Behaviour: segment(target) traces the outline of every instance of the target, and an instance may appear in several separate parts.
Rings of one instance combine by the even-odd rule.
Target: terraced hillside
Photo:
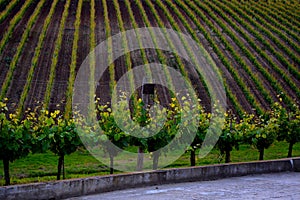
[[[127,30],[142,27],[165,27],[188,34],[208,51],[221,71],[227,96],[228,107],[240,116],[244,111],[260,114],[270,107],[280,97],[284,106],[291,109],[294,104],[299,104],[300,94],[300,2],[295,0],[275,1],[182,0],[29,0],[0,0],[0,81],[1,91],[0,98],[9,98],[9,108],[22,111],[28,107],[34,107],[41,102],[51,109],[60,104],[60,108],[67,113],[71,110],[72,94],[74,81],[79,67],[90,51],[101,42],[118,33]],[[110,101],[111,90],[123,74],[139,65],[154,62],[162,63],[175,68],[190,79],[201,99],[204,107],[210,109],[210,97],[205,85],[197,73],[193,71],[191,65],[184,60],[167,52],[151,49],[142,49],[122,56],[115,61],[104,74],[97,89],[98,95],[102,101]],[[159,95],[163,102],[168,100],[168,91],[162,87],[159,91]],[[118,48],[120,44],[109,44],[108,51]],[[129,42],[125,37],[122,44],[125,49]]]

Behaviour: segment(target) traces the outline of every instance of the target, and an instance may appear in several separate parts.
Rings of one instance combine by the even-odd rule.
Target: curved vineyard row
[[[10,14],[11,10],[15,7],[19,0],[14,0],[10,2],[5,9],[5,10],[0,13],[0,23],[2,23],[6,17]]]
[[[254,14],[253,15],[253,11],[244,6],[243,7],[234,5],[233,7],[235,11],[239,13],[239,14],[253,25],[260,31],[263,33],[275,43],[278,48],[284,51],[285,51],[286,54],[291,57],[299,64],[299,59],[291,50],[291,49],[281,42],[277,37],[273,35],[273,33],[262,25],[261,25],[250,17],[251,16],[253,16],[259,19],[260,17]],[[232,5],[231,3],[227,4],[232,6]],[[246,10],[246,14],[245,12]]]
[[[253,95],[250,91],[250,90],[246,85],[244,79],[243,81],[243,77],[239,76],[237,71],[233,66],[228,59],[222,52],[215,41],[211,38],[209,40],[208,36],[209,34],[203,29],[204,34],[211,44],[213,46],[214,50],[217,54],[221,60],[223,64],[231,74],[234,78],[237,84],[241,89],[245,95],[246,99],[248,100],[250,104],[256,108],[258,112],[262,112],[262,109],[258,102],[257,104]],[[222,34],[209,20],[198,8],[195,3],[190,1],[186,1],[187,3],[196,14],[200,16],[203,20],[212,30],[225,46],[231,53],[235,53],[234,49],[233,48],[228,42]],[[236,54],[235,58],[238,58],[238,62],[242,61]],[[197,26],[198,28],[201,26],[198,22],[199,25]]]
[[[272,3],[272,7],[274,7],[271,9],[277,13],[283,12],[287,14],[285,15],[287,15],[294,18],[298,20],[300,20],[300,18],[296,13],[292,13],[289,11],[292,11],[288,8],[287,8],[280,3]],[[269,5],[265,5],[264,3],[261,3],[261,5],[266,7]]]
[[[58,56],[60,52],[61,45],[63,37],[63,33],[65,26],[65,22],[69,12],[70,2],[72,1],[68,0],[67,1],[64,6],[64,10],[62,16],[62,20],[61,20],[58,32],[58,35],[54,44],[55,44],[54,50],[51,61],[50,71],[46,89],[44,96],[44,107],[47,108],[48,108],[50,101],[51,93],[55,76],[55,69],[57,65],[58,60]]]
[[[257,8],[253,8],[254,11],[259,14],[265,18],[265,20],[264,20],[260,22],[267,25],[267,28],[269,28],[277,34],[295,49],[299,54],[299,47],[295,46],[295,44],[291,41],[288,36],[290,37],[298,42],[300,42],[300,38],[298,34],[293,33],[289,28],[284,26],[277,22],[265,12],[264,11]],[[280,30],[284,31],[287,35],[289,35],[287,36],[280,31]],[[272,26],[265,22],[266,19],[267,20]],[[260,17],[259,21],[261,19]]]
[[[239,12],[242,17],[244,17],[258,28],[263,31],[278,45],[284,49],[288,51],[289,51],[288,48],[283,47],[278,39],[269,32],[271,31],[269,31],[262,26],[260,25],[256,22],[252,20],[249,16],[244,13],[244,10],[240,9],[229,3],[227,4],[232,6],[230,7],[235,11]],[[274,78],[268,73],[263,73],[266,77],[267,75],[267,80],[269,80],[272,85],[277,93],[281,93],[283,91],[282,86],[280,86]],[[293,101],[288,95],[284,95],[285,101],[289,106],[291,106],[293,105]],[[275,65],[273,65],[277,71],[281,71],[280,68]],[[266,44],[266,40],[262,38],[261,41],[265,41]],[[291,82],[291,81],[286,78],[286,81]],[[263,68],[259,68],[263,71],[265,70]],[[293,88],[297,90],[297,87]],[[282,71],[281,74],[284,74]],[[297,73],[299,73],[298,71]]]
[[[134,28],[155,26],[163,28],[168,27],[180,32],[189,34],[195,42],[203,46],[210,53],[218,68],[212,71],[221,70],[229,107],[242,116],[244,111],[261,114],[277,101],[277,94],[283,99],[282,104],[292,109],[295,103],[298,104],[300,96],[299,45],[299,24],[296,11],[300,8],[294,4],[279,4],[260,2],[218,1],[162,0],[148,0],[144,1],[134,0],[95,0],[74,2],[70,0],[62,1],[53,0],[37,41],[29,39],[38,30],[35,24],[45,1],[26,1],[21,7],[18,3],[23,1],[14,0],[3,7],[0,16],[0,24],[11,18],[10,22],[1,36],[0,47],[1,54],[11,48],[14,55],[11,60],[6,61],[7,56],[1,56],[1,63],[9,62],[9,68],[1,87],[1,99],[7,96],[8,88],[12,94],[16,83],[16,67],[27,70],[23,88],[18,95],[10,95],[12,99],[18,106],[19,110],[30,106],[35,101],[42,101],[45,108],[61,104],[68,118],[71,109],[73,86],[78,68],[87,54],[83,53],[96,47],[99,31],[102,31],[108,41],[108,60],[112,62],[112,53],[120,47],[127,51],[130,40],[123,36],[121,44],[113,44],[109,38],[117,33],[126,31],[128,27]],[[198,77],[198,82],[193,81],[194,88],[202,88],[199,92],[205,94],[209,97],[207,86],[201,74],[191,69],[190,65],[177,55],[170,59],[166,53],[158,49],[151,51],[142,48],[142,35],[137,35],[137,40],[140,47],[139,56],[127,54],[108,67],[107,73],[110,91],[114,89],[116,82],[121,76],[135,67],[134,63],[151,63],[156,57],[158,62],[165,65],[170,64],[180,71],[182,75],[191,81],[192,76]],[[32,52],[30,65],[23,68],[20,64],[25,60],[22,56],[25,47],[30,47]],[[17,45],[9,41],[17,28],[24,27],[24,32]],[[180,38],[184,49],[194,63],[193,53],[186,42]],[[90,77],[94,77],[95,66],[99,61],[90,60]],[[163,74],[167,77],[171,89],[174,81],[165,67]],[[135,83],[135,78],[130,75],[129,89],[133,90]],[[175,49],[170,37],[164,32],[168,44]],[[154,45],[158,47],[154,33],[150,33]],[[100,30],[95,21],[103,23],[104,30]],[[145,67],[147,76],[151,77],[151,68]],[[89,36],[81,38],[82,30],[86,30]],[[15,8],[19,8],[14,17],[9,14]],[[96,15],[99,9],[103,15],[102,20]],[[29,8],[33,3],[36,7],[32,14]],[[50,40],[50,32],[55,31],[52,37],[52,43],[48,44]],[[85,51],[80,50],[83,44],[88,44]],[[25,16],[29,16],[28,21],[20,19]],[[42,60],[46,52],[48,61]],[[106,97],[110,98],[111,92],[107,92]],[[98,80],[90,80],[92,85]],[[208,97],[203,104],[209,103]],[[9,48],[6,44],[15,45]],[[49,47],[49,51],[42,50]],[[42,74],[44,79],[38,78]]]
[[[38,59],[39,59],[42,48],[46,34],[47,31],[56,7],[58,0],[55,0],[51,6],[50,12],[49,13],[45,21],[43,26],[42,31],[39,38],[38,43],[35,49],[31,64],[30,69],[28,73],[27,80],[20,98],[20,100],[18,104],[18,111],[20,114],[21,115],[23,111],[24,102],[26,99],[28,94],[29,88],[31,84],[33,77],[34,71],[38,63]]]
[[[216,29],[212,23],[209,23],[211,28],[215,31],[220,39],[225,45],[225,46],[230,52],[233,56],[237,62],[250,76],[263,94],[264,97],[267,101],[272,102],[270,95],[263,89],[265,88],[259,87],[263,84],[261,84],[259,79],[253,75],[252,70],[249,69],[246,63],[242,58],[241,60],[241,54],[239,54],[237,50],[235,50],[234,46],[227,40],[226,39],[221,32]],[[254,65],[257,67],[262,68],[259,64],[256,59],[249,50],[245,48],[244,44],[241,43],[239,39],[235,36],[233,32],[227,28],[227,26],[220,21],[218,17],[214,15],[209,8],[200,4],[196,0],[196,4],[202,8],[204,10],[206,10],[214,21],[222,28],[224,34],[225,32],[241,50],[247,57],[252,63]],[[256,109],[258,113],[262,113],[262,108],[256,107],[254,106],[258,105],[258,102],[255,102],[254,97],[248,97],[248,99]],[[250,90],[246,91],[245,92],[245,93],[249,91]]]
[[[197,18],[195,14],[182,2],[176,0],[176,2],[187,14],[192,20],[195,24],[198,29],[205,37],[209,43],[212,47],[214,51],[226,67],[230,67],[230,63],[221,51],[218,46],[210,35],[203,27],[200,22]],[[233,94],[229,85],[226,81],[225,76],[223,73],[224,81],[224,85],[226,93],[231,102],[234,106],[234,108],[240,116],[241,116],[244,111],[244,110],[238,101],[236,95]],[[201,44],[200,41],[196,35],[197,34],[193,31],[191,30],[189,31],[195,41],[199,44]]]
[[[147,27],[151,27],[151,23],[149,18],[147,15],[143,5],[142,2],[138,1],[139,0],[134,0],[136,5],[137,5],[140,12],[142,16],[142,19],[146,26]],[[166,57],[161,50],[157,48],[156,51],[158,59],[161,64],[167,65],[167,59]],[[170,74],[168,70],[164,67],[163,66],[164,73],[166,77],[168,86],[169,88],[173,89],[172,79]],[[150,30],[150,35],[153,43],[155,47],[158,47],[157,38],[156,40],[155,34],[154,32]],[[159,23],[158,21],[157,23]]]
[[[143,48],[143,44],[141,38],[142,37],[140,33],[138,32],[136,32],[137,39],[140,49],[140,54],[143,62],[146,66],[145,65],[146,76],[152,79],[152,76],[150,68],[147,64],[149,64],[149,63],[145,49]],[[126,6],[133,29],[138,29],[139,27],[136,20],[133,12],[131,6],[131,2],[129,0],[125,0],[125,6]]]
[[[25,1],[27,2],[22,6],[21,10],[17,13],[11,21],[10,20],[9,26],[6,31],[4,35],[3,34],[2,39],[0,43],[0,51],[1,55],[3,51],[5,47],[5,46],[9,39],[10,39],[15,27],[16,27],[19,21],[21,20],[27,9],[33,2],[33,0],[29,1]]]
[[[21,54],[24,49],[25,44],[28,38],[32,28],[37,19],[42,7],[45,2],[45,0],[41,1],[40,1],[36,8],[34,12],[31,16],[27,23],[26,28],[23,34],[20,42],[17,48],[17,51],[12,60],[10,64],[10,67],[8,72],[6,75],[3,85],[2,84],[0,99],[3,99],[6,95],[6,93],[13,77],[13,75],[19,61]]]
[[[108,63],[113,63],[109,65],[110,84],[110,90],[113,90],[116,84],[115,79],[115,66],[114,64],[112,55],[113,51],[112,46],[113,46],[111,36],[112,36],[110,24],[110,20],[109,20],[107,4],[106,0],[102,0],[102,2],[104,13],[105,31],[107,41],[108,45],[107,49],[108,53],[108,59],[107,57]]]
[[[292,2],[288,1],[287,2],[283,1],[278,1],[280,2],[271,2],[271,5],[282,9],[281,11],[288,11],[295,12],[293,13],[297,16],[300,16],[298,13],[297,15],[297,6],[295,6],[295,4],[297,5],[297,0],[296,2]]]
[[[300,77],[300,73],[295,66],[289,63],[284,56],[280,53],[266,40],[253,28],[246,22],[243,20],[237,15],[229,8],[225,5],[224,4],[222,5],[216,2],[215,2],[217,6],[221,6],[222,10],[229,14],[229,15],[239,23],[248,31],[259,41],[264,45],[260,51],[256,44],[254,40],[249,36],[247,34],[244,30],[243,32],[242,29],[236,25],[234,25],[234,22],[229,19],[227,23],[231,23],[231,26],[236,30],[243,35],[243,36],[252,47],[263,57],[270,63],[274,66],[275,64],[271,60],[270,56],[266,54],[266,52],[262,51],[266,48],[273,54],[274,54],[279,61],[282,62],[283,65],[287,67],[288,71],[290,71],[298,80]],[[283,75],[282,71],[280,75]],[[277,67],[276,65],[275,68]]]
[[[169,10],[166,9],[160,0],[157,0],[156,3],[157,6],[162,9],[163,12],[170,23],[172,27],[175,31],[180,31],[179,27],[178,26],[173,18],[169,13]],[[188,76],[188,71],[185,67],[182,60],[181,59],[178,55],[175,55],[175,61],[181,73],[186,79],[190,81],[189,77]],[[145,2],[152,12],[159,26],[159,27],[164,28],[164,24],[163,23],[160,19],[159,15],[153,4],[150,0],[146,0]],[[172,49],[170,50],[175,51],[175,47],[171,40],[170,36],[163,28],[163,31],[162,31],[167,41],[168,45]],[[184,40],[179,34],[179,37],[185,49],[190,57],[194,60],[193,55],[190,48],[189,49],[188,44]],[[177,80],[173,80],[171,81],[175,81]]]
[[[90,76],[89,83],[89,107],[91,108],[95,100],[94,99],[94,90],[95,78],[94,80],[95,74],[96,60],[93,49],[96,47],[95,26],[96,26],[95,21],[95,1],[93,0],[91,0],[90,5],[90,33],[89,37],[90,43],[89,45],[91,53],[89,61],[89,72],[90,70],[89,78]],[[71,101],[71,95],[70,98],[70,103]],[[75,75],[74,73],[74,77],[75,79]],[[72,82],[71,84],[73,84]]]
[[[274,10],[274,9],[258,4],[257,7],[258,8],[265,11],[265,13],[272,17],[273,18],[278,21],[278,23],[284,24],[286,26],[292,30],[299,33],[300,29],[300,28],[298,28],[300,24],[298,21],[294,21],[294,19],[287,16],[285,12],[284,15],[280,12],[279,13]]]
[[[299,54],[300,53],[300,49],[298,45],[290,39],[283,33],[278,28],[274,27],[274,25],[283,28],[289,36],[293,36],[295,40],[299,43],[300,38],[299,35],[298,37],[299,33],[295,33],[289,32],[289,29],[291,28],[286,28],[281,26],[278,22],[274,22],[268,15],[269,14],[265,12],[258,9],[260,8],[252,8],[253,12],[248,12],[254,17],[263,25],[268,29],[274,33],[276,33],[280,38],[282,40],[288,45],[292,47],[295,51],[295,52]],[[299,64],[300,63],[299,61],[300,59],[292,54],[293,53],[289,53],[289,51],[287,47],[284,47],[285,44],[283,43],[281,48],[282,48],[286,51],[288,55],[292,57],[293,61],[297,63],[295,64]],[[273,22],[273,25],[270,26],[268,22]],[[280,43],[275,41],[276,44],[280,45]],[[264,18],[260,16],[264,16],[265,20]]]
[[[119,29],[122,33],[126,31],[124,27],[124,23],[122,17],[120,7],[118,0],[113,0],[113,4],[116,12]],[[123,52],[127,52],[129,51],[128,46],[128,42],[126,34],[122,34],[121,37],[121,48],[125,51]],[[129,80],[129,87],[130,95],[135,89],[135,84],[134,77],[132,73],[131,72],[128,76]],[[129,54],[126,54],[125,57],[125,61],[124,65],[125,65],[127,71],[130,71],[132,68],[132,64],[131,59]],[[136,97],[133,97],[133,104],[136,105]]]
[[[262,65],[261,65],[250,51],[244,47],[244,44],[240,42],[240,41],[231,31],[227,29],[227,27],[223,24],[222,28],[235,42],[240,48],[245,55],[246,55],[248,59],[250,59],[254,66],[256,66],[271,84],[277,92],[281,93],[285,92],[279,88],[282,88],[278,85],[274,83],[276,83],[276,79],[269,75],[271,73],[267,71],[266,71]],[[263,53],[261,49],[257,48],[257,46],[252,43],[252,47],[266,59],[267,59],[268,63],[283,77],[283,79],[287,81],[297,93],[298,95],[299,90],[295,85],[294,83],[290,81],[290,80],[280,68],[276,66],[276,65],[268,56]],[[263,95],[269,103],[273,103],[270,96],[267,95],[266,91],[262,88],[260,88],[261,92],[263,92]],[[292,101],[288,96],[287,99],[288,99],[286,103],[292,105]],[[213,18],[220,23],[223,23],[216,17]],[[257,77],[255,81],[254,82],[259,83]],[[212,13],[211,16],[215,16]],[[246,40],[249,41],[249,40],[250,39]],[[243,65],[246,66],[246,64]],[[246,70],[249,71],[251,70]],[[286,93],[285,96],[287,95]]]
[[[79,29],[81,21],[80,21],[82,6],[83,0],[79,0],[78,3],[76,14],[76,18],[74,26],[75,27],[75,31],[73,41],[72,51],[70,69],[70,73],[68,83],[68,87],[66,93],[66,98],[65,117],[67,117],[68,119],[70,112],[71,114],[72,95],[74,82],[75,80],[75,75],[76,77],[75,71],[77,60],[78,45],[79,39]]]

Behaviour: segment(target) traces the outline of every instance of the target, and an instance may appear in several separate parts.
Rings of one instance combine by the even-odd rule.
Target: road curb
[[[101,176],[86,178],[57,181],[19,185],[6,186],[0,187],[0,199],[9,199],[7,200],[18,199],[28,200],[37,199],[61,199],[79,196],[99,193],[130,188],[171,183],[197,181],[214,180],[229,177],[242,176],[251,174],[272,173],[291,171],[295,171],[300,172],[300,157],[290,158],[274,160],[249,162],[227,164],[223,164],[193,167],[168,169],[153,171]]]

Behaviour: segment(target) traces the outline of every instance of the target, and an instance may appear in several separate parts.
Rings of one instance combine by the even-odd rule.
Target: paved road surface
[[[256,175],[230,178],[212,181],[194,182],[175,184],[170,184],[123,190],[76,198],[71,198],[77,200],[177,200],[222,199],[249,199],[253,200],[260,199],[281,199],[300,200],[300,173],[292,172],[287,172],[285,173],[280,173]]]

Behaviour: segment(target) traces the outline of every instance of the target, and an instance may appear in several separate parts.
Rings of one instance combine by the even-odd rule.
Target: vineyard
[[[188,35],[209,53],[221,74],[226,94],[227,109],[225,123],[222,135],[217,145],[221,152],[226,153],[226,162],[230,162],[230,151],[241,141],[253,144],[260,152],[260,159],[263,159],[263,151],[276,140],[286,140],[290,145],[289,157],[295,143],[300,141],[300,114],[299,110],[300,90],[300,2],[296,0],[275,1],[177,0],[7,0],[0,0],[0,82],[1,134],[5,132],[5,121],[18,131],[21,125],[26,132],[44,132],[36,137],[41,141],[51,132],[53,141],[38,147],[24,149],[22,153],[8,158],[0,152],[0,158],[6,167],[14,160],[38,149],[49,149],[59,156],[59,165],[63,165],[64,156],[75,151],[80,142],[78,138],[69,134],[76,132],[72,120],[72,98],[76,76],[83,61],[98,44],[107,40],[107,52],[114,52],[120,49],[128,50],[131,41],[122,36],[121,44],[116,44],[108,38],[128,30],[146,27],[168,28]],[[147,151],[151,152],[163,146],[173,138],[178,114],[176,110],[177,102],[167,88],[158,86],[156,90],[158,101],[171,110],[168,117],[170,123],[166,124],[161,134],[147,141],[130,139],[115,125],[109,104],[114,88],[123,75],[137,66],[144,65],[147,77],[151,77],[151,67],[147,67],[149,63],[160,63],[179,71],[192,85],[201,104],[199,133],[205,133],[210,116],[210,112],[213,107],[208,87],[202,77],[193,68],[192,64],[179,56],[159,49],[142,48],[142,35],[137,34],[136,39],[141,48],[121,56],[112,63],[112,57],[107,58],[111,63],[100,80],[89,80],[93,82],[97,81],[96,98],[92,89],[86,92],[100,104],[98,108],[102,129],[108,133],[114,132],[116,136],[108,134],[108,138],[124,149],[127,143],[139,147],[139,152]],[[145,121],[139,123],[147,124],[147,112],[143,114],[143,106],[139,99],[141,95],[141,87],[134,93],[131,104],[137,117]],[[63,128],[62,137],[67,137],[71,147],[66,151],[54,147],[59,139],[52,135],[59,131],[53,128],[54,124]],[[195,165],[195,151],[204,140],[198,134],[190,148],[191,154],[191,165]],[[175,81],[166,67],[164,73],[170,89]],[[89,72],[92,78],[99,60],[90,60]],[[136,81],[134,76],[129,76],[128,88],[134,89]],[[153,155],[153,168],[156,169],[159,155]],[[191,48],[183,41],[183,48],[189,53]],[[0,136],[0,150],[3,142],[6,136]],[[166,36],[168,45],[172,46],[171,38]],[[154,46],[158,46],[157,41],[152,37]],[[21,146],[16,143],[15,151]],[[26,138],[34,146],[35,142]],[[14,128],[7,128],[8,132]],[[156,145],[158,140],[163,141]],[[17,140],[21,137],[19,133]]]

